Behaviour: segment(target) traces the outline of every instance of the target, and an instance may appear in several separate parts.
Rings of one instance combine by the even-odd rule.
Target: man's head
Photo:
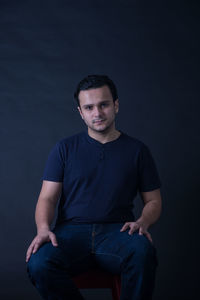
[[[107,85],[109,88],[114,102],[117,98],[118,100],[118,96],[116,87],[112,80],[107,76],[105,75],[89,75],[80,81],[74,94],[74,97],[79,107],[80,105],[79,95],[80,91],[82,91],[97,88]]]
[[[97,75],[90,75],[84,79],[80,82],[75,93],[75,99],[77,100],[79,113],[84,121],[88,127],[88,132],[93,133],[97,132],[106,133],[110,132],[115,129],[115,116],[118,111],[119,105],[116,88],[111,80],[107,76]]]

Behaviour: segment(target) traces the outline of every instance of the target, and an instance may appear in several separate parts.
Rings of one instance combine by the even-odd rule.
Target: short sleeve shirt
[[[161,183],[154,160],[148,147],[141,141],[122,132],[118,138],[112,141],[103,144],[89,136],[86,130],[77,134],[60,141],[54,146],[50,153],[47,161],[42,179],[57,182],[62,182],[62,194],[59,202],[57,223],[65,222],[74,223],[112,223],[134,221],[133,206],[133,201],[138,192],[145,192],[160,188]]]

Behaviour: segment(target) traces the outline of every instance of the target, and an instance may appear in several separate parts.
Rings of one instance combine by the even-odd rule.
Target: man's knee
[[[131,257],[134,263],[141,267],[144,266],[148,265],[155,266],[157,265],[157,259],[156,250],[152,243],[148,240],[146,236],[142,235],[140,235],[136,233],[134,239],[134,245]]]
[[[27,271],[32,282],[35,282],[36,279],[39,280],[42,278],[48,277],[49,270],[51,269],[50,264],[51,266],[51,254],[49,250],[49,248],[54,247],[49,244],[45,244],[47,245],[43,245],[36,253],[32,254],[27,264]]]
[[[43,259],[36,253],[37,254],[32,254],[27,264],[27,271],[30,278],[33,284],[34,283],[35,285],[35,280],[40,278],[43,273],[47,272],[47,264],[44,259]]]

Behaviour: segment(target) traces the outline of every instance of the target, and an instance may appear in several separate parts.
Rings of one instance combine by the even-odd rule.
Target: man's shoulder
[[[142,148],[140,147],[145,146],[144,142],[137,138],[129,135],[129,134],[122,132],[124,139],[123,138],[124,142],[125,142],[131,146],[131,145],[135,147]]]
[[[80,141],[82,141],[84,137],[84,131],[80,131],[82,132],[79,132],[75,134],[69,136],[61,139],[56,143],[58,147],[66,147],[66,146],[68,147],[75,144],[80,143]]]

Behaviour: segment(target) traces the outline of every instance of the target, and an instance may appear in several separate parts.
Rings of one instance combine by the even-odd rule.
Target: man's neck
[[[118,138],[119,137],[121,133],[118,130],[114,129],[108,132],[95,132],[91,130],[88,127],[88,134],[89,136],[103,144],[107,143],[108,142],[112,141]]]

